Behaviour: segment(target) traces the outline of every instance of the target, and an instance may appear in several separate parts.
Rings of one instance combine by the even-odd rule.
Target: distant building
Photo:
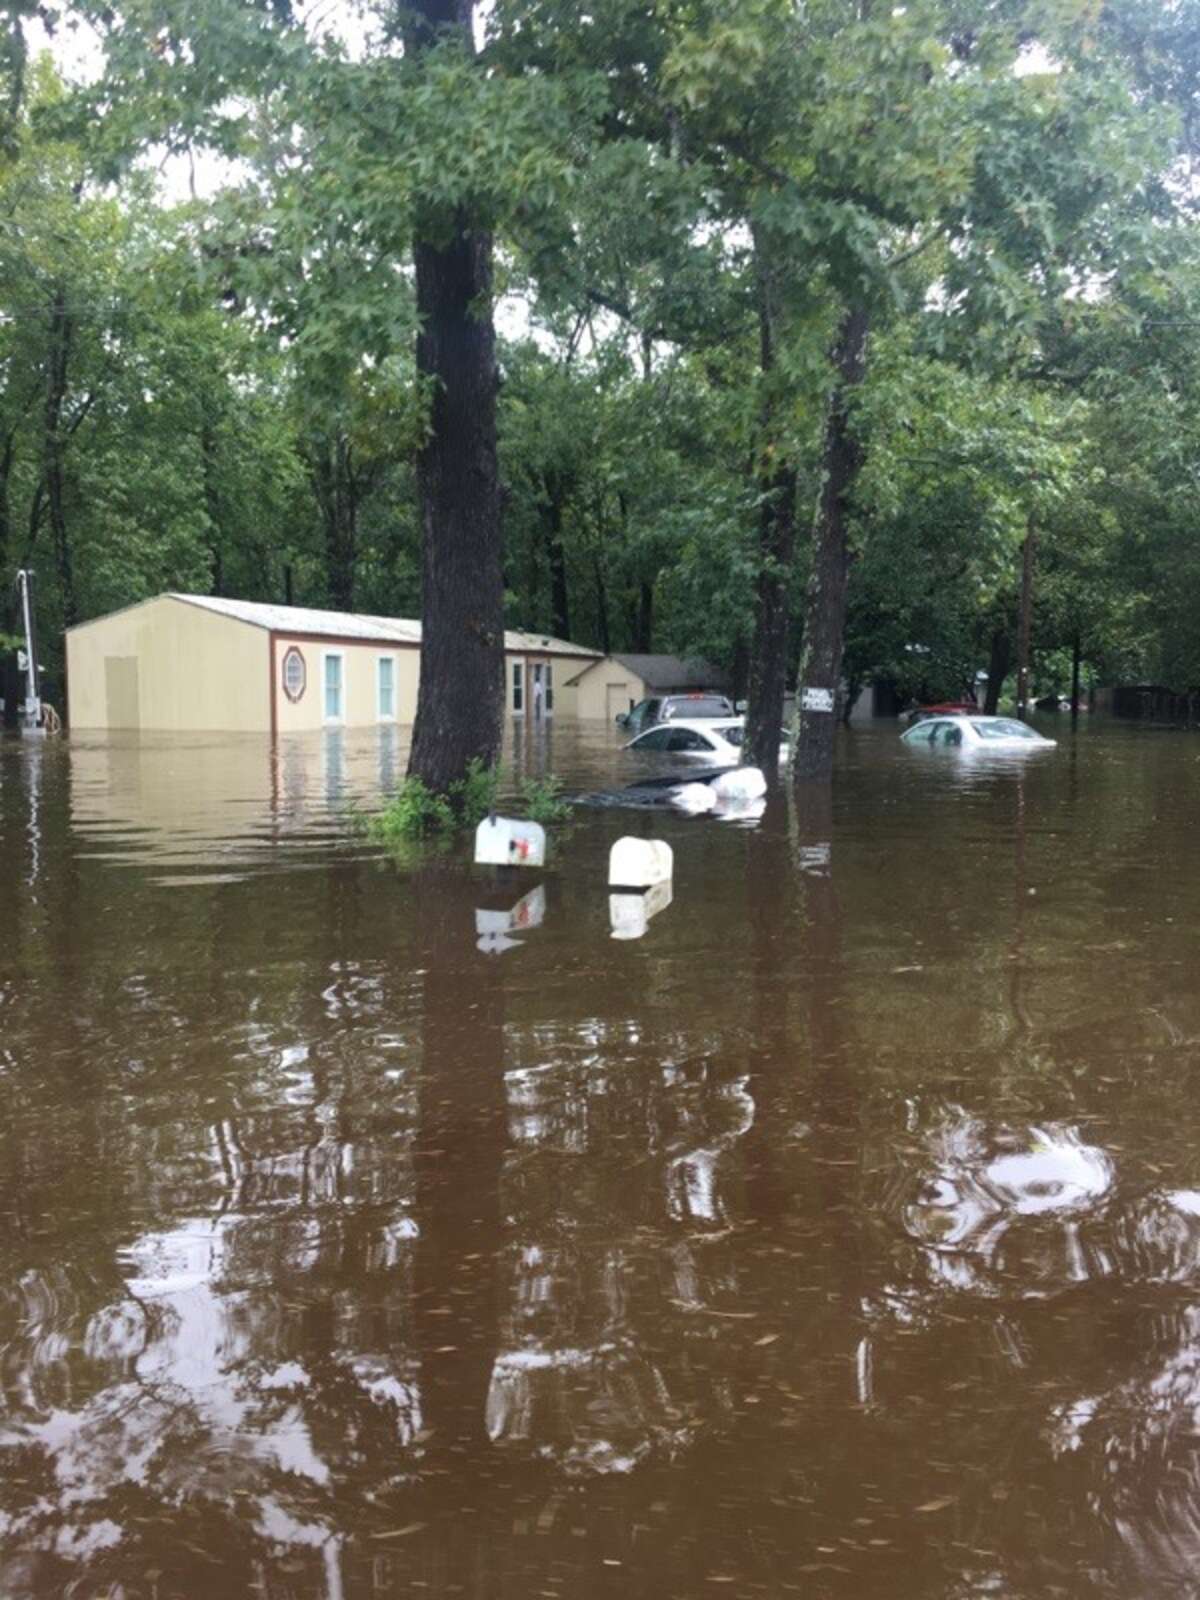
[[[729,675],[709,662],[666,654],[630,653],[596,657],[567,679],[567,687],[576,693],[575,714],[582,719],[603,719],[610,722],[643,699],[659,694],[682,693],[707,689],[728,693]]]
[[[419,621],[170,593],[73,627],[66,634],[69,721],[78,729],[169,731],[296,732],[331,726],[357,727],[412,722],[416,713],[421,632]],[[598,652],[548,636],[510,631],[505,634],[505,701],[508,714],[525,717],[575,716],[577,695],[567,680],[600,657]]]

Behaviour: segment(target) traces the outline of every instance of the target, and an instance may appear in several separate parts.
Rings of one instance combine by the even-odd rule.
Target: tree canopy
[[[777,729],[785,687],[888,685],[895,698],[956,692],[989,668],[998,694],[1016,662],[1023,551],[1037,534],[1031,646],[1035,692],[1065,692],[1071,673],[1198,686],[1200,558],[1194,533],[1200,285],[1193,184],[1200,12],[1078,0],[926,0],[897,9],[832,0],[686,0],[670,5],[501,0],[471,26],[470,4],[377,5],[315,22],[283,0],[140,0],[123,8],[69,0],[53,7],[9,6],[0,65],[0,582],[33,567],[53,666],[63,626],[168,587],[411,615],[427,612],[447,550],[492,550],[495,578],[469,601],[488,622],[551,630],[593,647],[700,653],[731,670],[757,729]],[[79,83],[32,45],[35,18],[96,39],[95,70]],[[472,376],[448,363],[445,287],[474,250],[454,316],[481,339]],[[454,758],[495,753],[495,707]],[[800,720],[819,775],[824,726]],[[177,179],[191,162],[205,178],[199,198]],[[446,488],[469,459],[470,493]],[[464,408],[454,397],[467,377],[479,399]]]

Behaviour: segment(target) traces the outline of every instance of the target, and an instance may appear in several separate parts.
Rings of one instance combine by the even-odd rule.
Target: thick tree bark
[[[1035,555],[1036,551],[1036,536],[1032,519],[1028,526],[1022,552],[1022,580],[1019,621],[1018,650],[1017,713],[1024,720],[1028,711]]]
[[[59,583],[63,625],[70,628],[79,620],[72,552],[65,508],[65,454],[67,441],[63,428],[63,413],[68,387],[70,354],[74,329],[62,287],[55,290],[50,310],[43,429],[43,479]]]
[[[997,710],[1004,683],[1011,665],[1011,639],[1008,626],[1003,624],[996,627],[991,637],[984,706],[985,715],[994,715]]]
[[[420,682],[409,773],[443,794],[475,758],[492,767],[499,757],[502,730],[504,646],[502,548],[496,438],[497,375],[492,300],[492,239],[460,212],[453,217],[426,217],[414,247],[417,307],[421,328],[417,341],[417,368],[431,392],[430,428],[417,463],[422,520],[422,636]],[[409,10],[404,43],[411,54],[425,49],[441,30],[456,32],[471,48],[471,0],[415,0]]]
[[[778,401],[772,392],[777,353],[779,313],[776,284],[761,236],[756,232],[755,245],[758,274],[758,308],[760,343],[760,380],[763,386],[758,457],[759,497],[759,570],[757,578],[755,628],[750,664],[748,710],[744,748],[746,762],[760,767],[770,784],[777,779],[786,680],[789,625],[789,592],[795,553],[797,472],[778,436]]]
[[[815,518],[812,566],[806,609],[804,653],[797,690],[794,776],[802,780],[829,781],[832,772],[837,700],[844,644],[849,560],[847,536],[849,499],[861,464],[862,452],[851,425],[848,401],[865,374],[869,315],[865,306],[856,303],[845,312],[833,353],[836,384],[830,400],[825,433],[822,485]],[[805,705],[806,691],[814,691],[809,707]]]

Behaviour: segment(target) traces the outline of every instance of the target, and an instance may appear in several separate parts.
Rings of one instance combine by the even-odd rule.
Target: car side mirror
[[[628,727],[628,713],[618,713],[615,718],[616,725],[620,727]]]

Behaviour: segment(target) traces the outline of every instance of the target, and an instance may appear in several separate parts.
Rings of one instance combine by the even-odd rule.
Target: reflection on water
[[[403,774],[405,730],[284,741],[120,738],[0,746],[0,1593],[7,1596],[607,1596],[1174,1596],[1189,1593],[1200,1549],[1200,1161],[1193,1129],[1200,1009],[1193,945],[1200,847],[1190,823],[1195,764],[1189,740],[1094,726],[1034,765],[912,762],[888,730],[846,737],[836,795],[775,799],[740,828],[661,812],[587,809],[538,874],[493,873],[450,854],[393,867],[349,825]],[[513,730],[509,774],[554,770],[583,791],[633,779],[610,728]],[[608,896],[607,851],[629,833],[672,843],[676,874],[668,895]]]

